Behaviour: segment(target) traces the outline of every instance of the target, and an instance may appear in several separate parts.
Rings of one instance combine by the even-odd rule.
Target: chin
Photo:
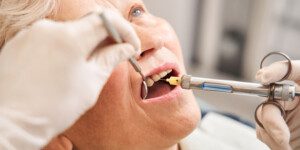
[[[143,109],[147,115],[151,120],[159,132],[162,138],[169,139],[170,144],[177,143],[184,138],[194,131],[201,118],[199,107],[192,92],[187,90],[180,89],[181,93],[177,96],[171,99],[163,101],[155,101],[146,103],[143,107]]]
[[[166,121],[163,123],[161,123],[163,129],[165,129],[164,133],[165,133],[168,138],[173,137],[174,139],[179,141],[187,136],[193,131],[195,130],[201,118],[201,114],[198,105],[195,100],[195,98],[192,92],[190,91],[184,91],[177,101],[182,102],[180,108],[177,108],[177,110],[173,110],[173,112],[170,112],[170,115],[166,116]]]

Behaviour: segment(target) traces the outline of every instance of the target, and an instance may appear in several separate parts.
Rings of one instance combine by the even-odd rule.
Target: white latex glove
[[[39,149],[49,142],[52,138],[63,131],[70,126],[86,111],[95,104],[102,89],[113,70],[116,65],[132,56],[134,56],[140,48],[140,42],[132,26],[122,17],[116,13],[104,11],[121,36],[126,43],[122,44],[106,45],[104,48],[98,45],[108,37],[108,34],[99,15],[100,14],[91,14],[77,21],[61,23],[54,22],[49,20],[43,20],[35,23],[27,29],[19,33],[5,45],[0,54],[0,149],[7,149],[11,150],[16,149]],[[92,51],[98,51],[94,57],[88,59]]]
[[[300,148],[300,108],[299,97],[295,97],[297,98],[292,102],[285,102],[279,101],[286,111],[287,117],[285,122],[282,116],[280,110],[276,106],[270,105],[266,105],[262,108],[261,106],[258,110],[257,116],[263,125],[265,129],[262,128],[257,125],[257,135],[260,140],[265,143],[273,150],[292,150],[290,149],[299,150]],[[256,75],[256,79],[260,81],[264,84],[272,83],[278,81],[283,78],[287,71],[288,67],[288,62],[277,62],[273,64],[260,70]],[[299,60],[295,61],[292,61],[292,70],[291,74],[288,79],[289,80],[295,81],[298,85],[297,89],[299,90],[300,78],[300,61]]]

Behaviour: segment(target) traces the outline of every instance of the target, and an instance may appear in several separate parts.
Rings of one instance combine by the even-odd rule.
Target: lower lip
[[[176,86],[174,89],[167,94],[154,98],[142,100],[141,101],[145,103],[151,103],[162,102],[171,101],[175,99],[181,95],[182,94],[182,90],[183,90],[180,86]]]

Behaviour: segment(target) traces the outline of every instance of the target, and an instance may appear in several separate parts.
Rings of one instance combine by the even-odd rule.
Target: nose
[[[144,52],[148,50],[157,50],[161,49],[164,45],[164,40],[162,36],[160,35],[156,35],[158,34],[154,35],[148,34],[148,36],[143,38],[146,38],[144,39],[142,44],[143,44],[142,48],[142,52]]]
[[[164,47],[166,38],[165,37],[161,31],[158,24],[152,24],[151,26],[141,27],[140,26],[138,30],[137,28],[137,34],[138,34],[141,41],[141,48],[142,46],[141,53],[142,51],[141,56],[145,55],[146,53],[156,51]]]

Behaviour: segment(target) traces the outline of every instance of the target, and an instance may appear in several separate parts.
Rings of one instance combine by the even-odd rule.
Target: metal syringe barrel
[[[184,89],[192,89],[208,91],[222,92],[235,94],[239,94],[254,95],[262,97],[268,97],[274,95],[274,99],[278,100],[289,101],[294,100],[295,96],[299,94],[299,92],[296,92],[296,89],[294,85],[283,84],[261,85],[263,84],[244,82],[225,80],[221,80],[205,78],[193,77],[188,75],[184,75],[181,79],[181,87]]]

